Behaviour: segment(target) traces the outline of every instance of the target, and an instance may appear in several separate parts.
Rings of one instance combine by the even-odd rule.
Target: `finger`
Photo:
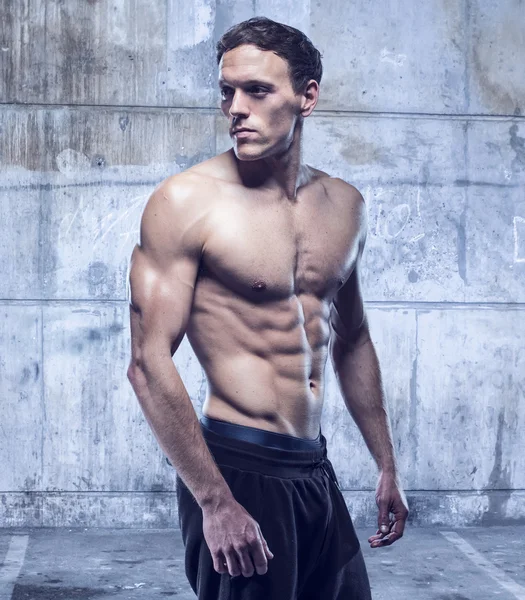
[[[388,535],[389,540],[389,544],[387,545],[390,545],[402,537],[402,535],[395,533],[397,532],[393,532]]]
[[[229,551],[224,552],[227,566],[227,570],[231,577],[238,577],[241,573],[240,567],[238,561],[236,557],[236,553],[234,549],[230,547]]]
[[[259,523],[257,523],[257,531],[263,550],[266,559],[270,560],[274,558],[274,555],[270,550],[266,541],[266,540],[263,535]]]
[[[224,555],[221,551],[217,552],[212,555],[214,570],[220,574],[227,573],[227,567]]]
[[[257,574],[261,575],[266,573],[268,568],[267,557],[265,550],[265,546],[264,541],[259,538],[250,544],[250,550],[251,558],[255,567]]]
[[[266,541],[262,536],[262,532],[261,535],[261,537],[264,551],[268,559],[273,559],[274,557],[274,555],[270,550]]]
[[[382,539],[375,542],[371,544],[371,547],[374,548],[379,547],[388,546],[395,542],[400,536],[394,532],[392,533]]]
[[[376,541],[371,544],[370,545],[371,548],[378,548],[383,547],[389,545],[388,542],[388,538],[384,538],[384,539]]]
[[[368,538],[369,543],[370,542],[375,540],[382,539],[388,533],[380,533],[379,529],[376,534]]]
[[[377,539],[372,540],[372,547],[376,547],[386,545],[390,545],[397,540],[403,536],[403,531],[398,531],[397,528],[400,525],[399,522],[392,522],[391,530],[388,535],[384,536],[380,539],[378,539],[378,536],[373,536]]]
[[[397,539],[403,537],[404,532],[405,528],[405,519],[400,519],[402,520],[395,521],[391,529],[391,535],[395,535]]]
[[[377,539],[373,541],[370,545],[372,548],[381,547],[387,545],[388,545],[389,539],[389,535],[385,536],[384,535],[381,539]]]
[[[405,527],[408,514],[403,513],[398,516],[399,515],[395,515],[395,520],[392,527],[392,530],[399,534],[403,535]]]
[[[248,549],[244,548],[245,549],[237,549],[236,552],[242,575],[247,578],[253,576],[254,572],[254,568],[250,555],[249,557]]]

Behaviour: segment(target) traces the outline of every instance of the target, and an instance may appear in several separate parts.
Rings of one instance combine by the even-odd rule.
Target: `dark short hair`
[[[314,79],[319,85],[322,77],[322,69],[321,54],[313,45],[309,38],[302,32],[295,28],[272,20],[265,17],[254,17],[232,27],[223,34],[216,46],[217,54],[217,64],[219,64],[224,53],[244,44],[251,44],[262,50],[271,51],[287,61],[293,90],[296,94],[303,92],[309,80]]]

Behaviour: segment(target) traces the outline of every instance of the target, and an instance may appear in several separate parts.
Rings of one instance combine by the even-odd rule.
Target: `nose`
[[[236,91],[232,99],[229,111],[232,117],[247,116],[249,112],[246,101],[246,97],[243,95],[241,90],[236,90]]]

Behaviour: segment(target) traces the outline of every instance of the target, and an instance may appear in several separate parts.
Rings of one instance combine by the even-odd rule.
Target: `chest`
[[[236,198],[219,203],[210,215],[210,227],[203,260],[201,275],[213,277],[236,293],[253,300],[276,300],[303,293],[312,294],[320,298],[330,298],[350,275],[357,255],[357,223],[353,223],[352,212],[340,202],[310,194],[300,195],[295,203],[259,201]]]

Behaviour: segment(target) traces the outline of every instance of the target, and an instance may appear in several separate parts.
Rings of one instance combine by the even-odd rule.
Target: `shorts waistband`
[[[290,435],[237,424],[215,419],[202,415],[200,421],[203,426],[212,431],[220,435],[257,444],[268,447],[277,448],[284,450],[297,450],[302,451],[316,450],[322,447],[321,436],[321,429],[316,439],[311,439],[301,438]]]
[[[317,440],[308,440],[244,426],[213,420],[212,429],[207,427],[207,418],[199,421],[204,439],[218,466],[228,466],[248,471],[254,471],[268,475],[286,478],[311,477],[317,469],[323,471],[337,483],[337,479],[327,455],[326,439],[320,430]],[[273,447],[240,438],[244,434],[251,439],[259,435],[251,430],[269,433],[270,437],[264,436],[260,439],[271,440],[281,443],[280,447]],[[216,432],[217,422],[222,428],[222,423],[229,425],[235,425],[235,431],[249,430],[236,437]],[[291,442],[283,438],[293,438],[300,442],[308,442],[308,449],[293,449],[281,447]],[[230,434],[234,430],[228,428]]]

